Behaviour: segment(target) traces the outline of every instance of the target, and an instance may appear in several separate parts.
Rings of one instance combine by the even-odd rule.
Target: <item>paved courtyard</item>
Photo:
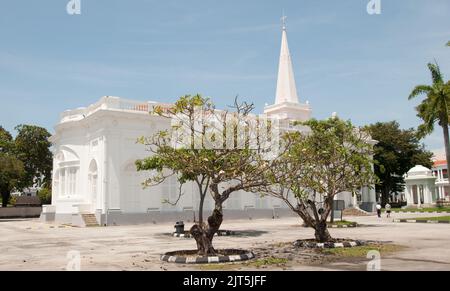
[[[81,270],[199,270],[200,266],[186,266],[160,262],[158,257],[164,252],[185,249],[195,249],[195,240],[174,238],[168,234],[173,230],[173,224],[123,226],[90,228],[75,228],[41,223],[37,220],[0,220],[0,270],[65,270],[69,260],[67,256],[71,250],[81,253]],[[394,214],[391,219],[384,218],[380,219],[374,216],[366,217],[347,217],[346,220],[357,221],[365,226],[351,229],[330,229],[331,234],[336,238],[345,238],[382,241],[407,247],[391,254],[382,255],[381,266],[382,270],[450,270],[450,225],[426,224],[393,223],[392,218],[429,217],[431,214]],[[242,231],[244,236],[219,237],[214,240],[216,248],[241,248],[257,250],[283,243],[290,243],[297,239],[313,238],[313,233],[311,229],[300,227],[300,220],[296,218],[285,218],[274,220],[251,220],[225,221],[222,229]],[[281,270],[366,270],[367,260],[340,260],[318,264],[294,264],[283,267],[271,266],[266,269]],[[227,267],[233,269],[255,270],[250,266],[244,267],[236,265]],[[432,214],[431,216],[440,216],[440,214]]]

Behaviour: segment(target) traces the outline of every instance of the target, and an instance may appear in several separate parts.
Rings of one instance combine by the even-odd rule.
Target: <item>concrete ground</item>
[[[199,270],[200,266],[186,266],[160,262],[159,257],[163,252],[196,248],[195,240],[174,238],[168,234],[173,230],[173,224],[124,226],[88,228],[76,228],[42,223],[37,220],[0,220],[0,270],[65,270],[67,266],[73,266],[71,256],[80,253],[81,270]],[[392,254],[381,254],[381,270],[450,270],[450,225],[393,223],[393,218],[401,218],[443,216],[447,214],[393,214],[391,219],[374,217],[346,217],[347,220],[356,221],[364,225],[363,227],[346,229],[329,229],[334,238],[346,238],[387,242],[408,247]],[[301,221],[297,218],[285,218],[275,220],[253,220],[225,221],[222,229],[241,231],[246,231],[243,236],[219,237],[214,240],[215,248],[237,248],[254,250],[257,257],[262,250],[286,243],[290,243],[298,239],[313,238],[313,230],[299,226]],[[269,266],[266,270],[366,270],[367,260],[343,260],[329,262],[291,264],[285,267]],[[256,269],[252,266],[228,265],[227,269]]]

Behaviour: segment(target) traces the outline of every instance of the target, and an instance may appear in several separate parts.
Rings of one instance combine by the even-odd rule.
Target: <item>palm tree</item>
[[[433,64],[429,62],[428,67],[432,76],[433,85],[420,85],[415,87],[409,97],[410,100],[420,95],[426,95],[427,97],[416,109],[418,113],[417,116],[423,120],[423,124],[419,126],[419,134],[423,137],[433,132],[435,124],[438,123],[443,129],[445,149],[447,164],[447,169],[450,169],[450,150],[449,129],[448,129],[450,118],[449,120],[450,108],[450,80],[446,83],[444,82],[444,78],[437,63]]]

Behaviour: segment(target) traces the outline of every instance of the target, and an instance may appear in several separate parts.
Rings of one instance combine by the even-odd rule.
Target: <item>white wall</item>
[[[191,183],[184,185],[182,191],[183,195],[175,206],[162,202],[167,199],[172,203],[178,199],[179,187],[176,177],[172,177],[160,185],[144,188],[141,184],[152,174],[148,172],[136,172],[135,161],[151,154],[144,145],[136,143],[137,139],[142,136],[150,136],[157,132],[168,128],[169,124],[167,119],[146,114],[114,111],[100,111],[84,119],[63,124],[57,127],[57,133],[54,137],[54,144],[55,154],[68,149],[79,158],[79,171],[77,179],[77,195],[69,198],[62,198],[55,194],[52,204],[56,206],[57,213],[73,213],[79,211],[74,205],[87,205],[92,213],[99,209],[105,214],[105,209],[119,211],[123,213],[145,213],[152,210],[169,211],[180,211],[198,208],[199,198],[197,186]],[[225,209],[232,210],[243,210],[247,208],[264,209],[271,209],[275,206],[285,208],[284,203],[272,197],[261,197],[256,194],[241,192],[233,193],[225,204]],[[92,186],[89,181],[89,168],[92,162],[97,164],[97,195],[93,198],[92,191]],[[205,210],[211,210],[215,206],[211,197],[208,193],[205,203]],[[60,166],[55,155],[54,168],[56,171]]]

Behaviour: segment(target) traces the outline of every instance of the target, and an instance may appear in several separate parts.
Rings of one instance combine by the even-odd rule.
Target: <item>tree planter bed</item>
[[[327,227],[330,228],[352,228],[359,227],[363,226],[355,222],[354,223],[348,224],[327,224]],[[308,226],[304,224],[300,225],[305,228],[308,228]],[[296,225],[294,226],[299,226],[297,225]]]
[[[425,223],[434,224],[450,224],[450,221],[446,220],[425,220],[407,219],[395,219],[394,222],[399,223],[418,223],[427,224]]]
[[[408,214],[435,214],[446,213],[450,213],[450,211],[392,211],[392,213],[401,214],[403,213]]]
[[[356,241],[346,240],[338,240],[334,242],[329,242],[321,243],[317,242],[314,240],[298,240],[294,242],[294,246],[300,248],[316,249],[331,248],[349,248],[354,247],[361,246],[365,245],[365,242],[357,240]]]
[[[214,235],[217,236],[232,236],[236,235],[236,232],[227,230],[220,230]],[[181,234],[177,233],[173,233],[173,237],[184,238],[192,238],[192,236],[189,231],[185,231],[185,232]]]
[[[229,249],[224,250],[218,250],[216,256],[210,256],[206,257],[197,255],[197,250],[169,252],[161,256],[160,260],[171,263],[186,264],[206,264],[223,263],[244,261],[249,260],[254,258],[255,256],[251,251],[243,250]]]
[[[332,224],[328,225],[328,228],[353,228],[361,226],[356,223],[352,223],[350,224]]]

